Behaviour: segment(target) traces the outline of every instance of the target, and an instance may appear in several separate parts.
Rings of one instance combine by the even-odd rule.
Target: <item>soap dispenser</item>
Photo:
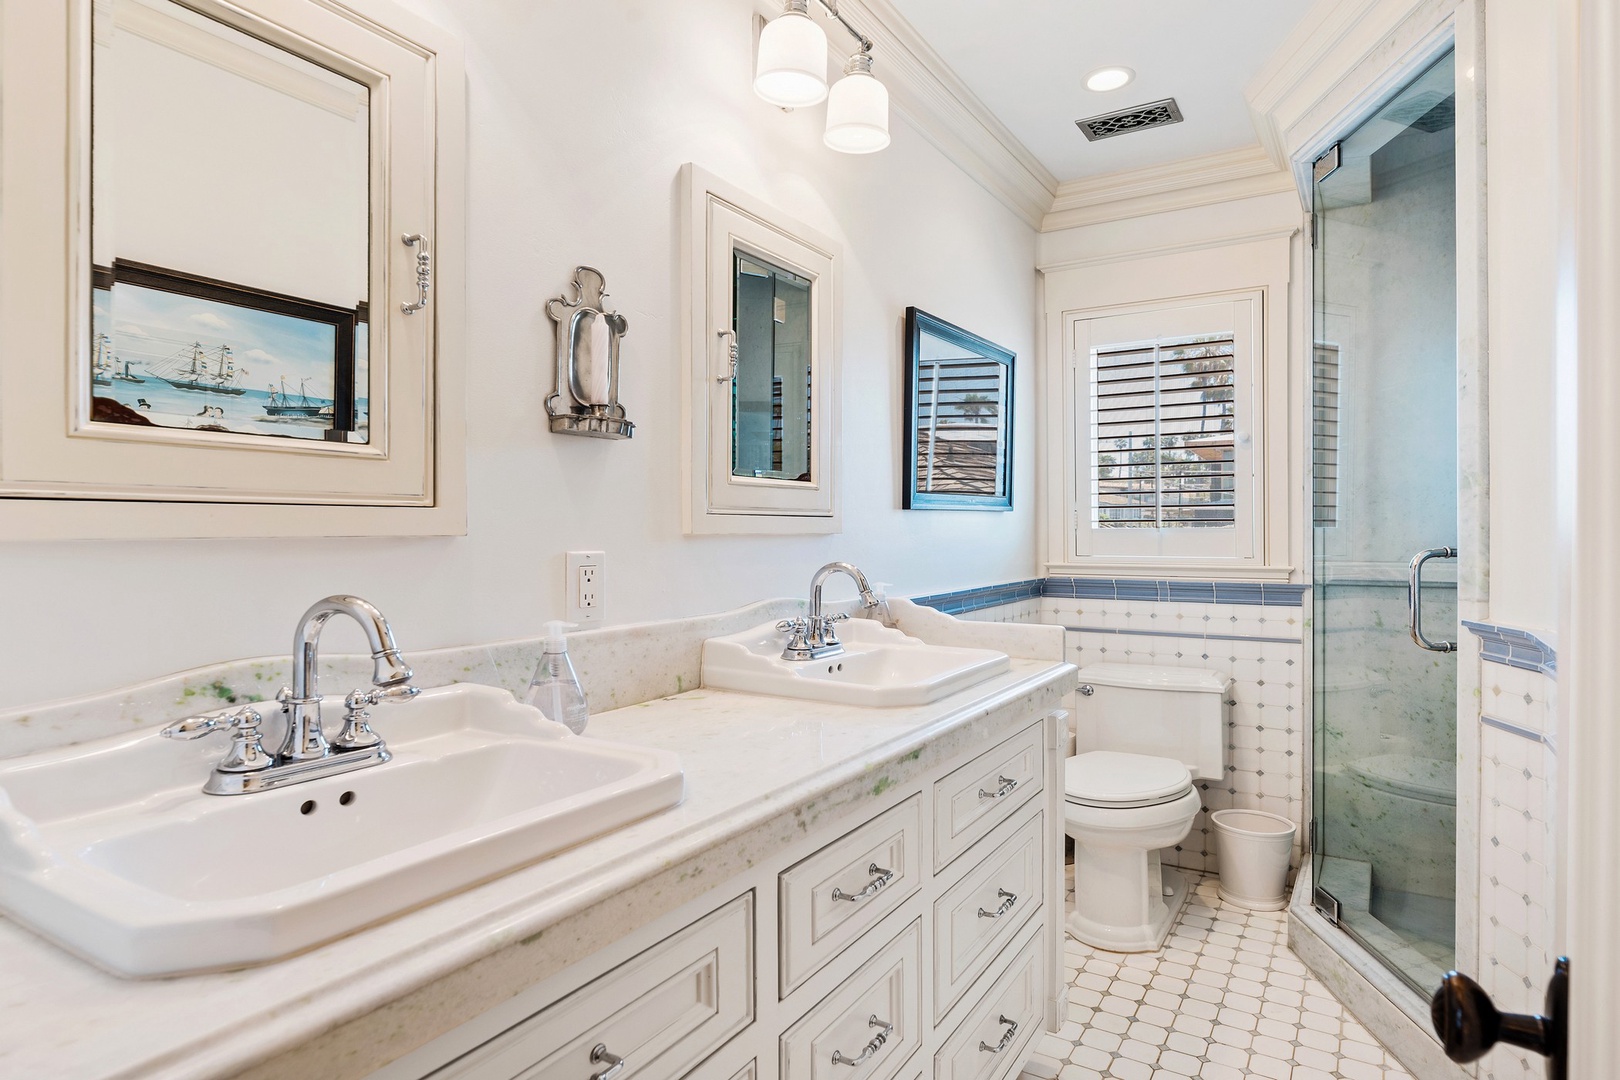
[[[587,702],[580,682],[568,656],[565,631],[576,624],[555,620],[546,623],[543,651],[524,699],[525,703],[538,708],[548,719],[563,724],[576,734],[583,734],[589,719]]]
[[[864,610],[863,614],[867,617],[879,621],[886,627],[895,628],[896,624],[888,605],[889,591],[893,587],[891,583],[883,582],[876,582],[870,587],[876,602],[873,606]]]

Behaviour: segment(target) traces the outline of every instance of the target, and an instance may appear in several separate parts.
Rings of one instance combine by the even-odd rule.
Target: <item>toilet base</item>
[[[1162,886],[1170,892],[1162,897],[1162,907],[1154,909],[1152,919],[1146,924],[1125,928],[1097,923],[1082,916],[1078,910],[1071,908],[1066,915],[1065,926],[1068,934],[1083,943],[1113,952],[1142,952],[1156,950],[1161,946],[1188,899],[1190,891],[1187,879],[1174,868],[1161,867]]]

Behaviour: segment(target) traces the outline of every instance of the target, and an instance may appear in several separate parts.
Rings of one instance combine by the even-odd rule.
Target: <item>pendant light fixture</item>
[[[828,44],[825,32],[808,15],[808,0],[785,0],[783,13],[765,26],[759,37],[754,88],[757,95],[769,103],[786,109],[818,104],[827,97],[826,69]]]
[[[828,101],[824,142],[829,148],[843,153],[858,154],[873,153],[889,146],[888,115],[889,99],[887,89],[872,74],[872,57],[864,51],[852,56],[844,68],[844,77],[833,86]]]
[[[838,10],[836,0],[818,0],[822,7],[859,41],[859,49],[844,66],[844,76],[829,91],[826,82],[827,36],[809,15],[809,0],[784,0],[783,12],[764,27],[759,36],[754,85],[756,94],[768,103],[789,109],[828,102],[824,144],[835,151],[854,154],[874,153],[890,143],[888,125],[889,97],[887,89],[872,75],[872,41],[853,27]]]

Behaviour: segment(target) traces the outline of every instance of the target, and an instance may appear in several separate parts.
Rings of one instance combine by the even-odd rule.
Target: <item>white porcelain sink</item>
[[[234,796],[206,795],[200,789],[226,740],[179,743],[159,738],[155,731],[0,763],[0,909],[45,937],[119,974],[141,977],[245,966],[281,958],[535,861],[681,802],[684,777],[675,754],[577,736],[496,687],[464,684],[426,690],[413,701],[375,710],[373,724],[395,755],[387,764],[279,789]],[[327,712],[341,714],[341,700],[327,699]]]
[[[837,624],[837,632],[844,646],[844,654],[813,661],[788,661],[780,658],[788,636],[768,623],[741,633],[707,640],[703,649],[702,682],[706,687],[862,706],[900,706],[930,703],[1009,670],[1008,655],[990,650],[930,645],[872,620],[852,620]]]

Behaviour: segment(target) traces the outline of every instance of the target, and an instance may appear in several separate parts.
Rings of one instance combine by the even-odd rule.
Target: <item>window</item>
[[[1071,317],[1069,451],[1071,455],[1071,559],[1103,557],[1129,562],[1156,560],[1219,562],[1254,558],[1260,517],[1256,482],[1259,400],[1257,344],[1261,299],[1256,293],[1236,297],[1190,300],[1097,315]]]

